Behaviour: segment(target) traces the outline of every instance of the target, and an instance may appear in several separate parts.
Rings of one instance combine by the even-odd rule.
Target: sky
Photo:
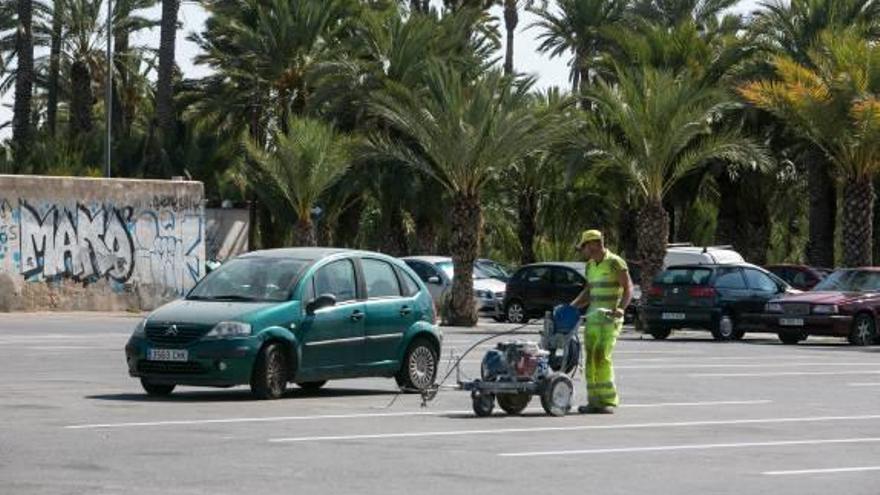
[[[516,71],[531,73],[538,77],[537,88],[545,88],[553,86],[568,87],[568,57],[559,57],[552,59],[537,52],[539,42],[535,39],[538,34],[537,29],[527,29],[537,18],[528,12],[521,13],[514,46],[515,51],[514,62]],[[197,2],[183,1],[178,15],[183,28],[178,33],[176,45],[176,59],[185,76],[189,78],[198,78],[210,73],[205,67],[195,65],[192,60],[197,54],[198,48],[186,39],[191,32],[201,32],[207,15]],[[159,27],[141,32],[131,40],[133,46],[146,46],[158,48],[159,42]],[[8,93],[0,97],[0,123],[11,120],[14,90],[10,89]],[[741,13],[747,13],[757,8],[758,0],[741,0],[734,11]],[[146,17],[157,19],[161,18],[161,4],[143,12]],[[11,127],[0,130],[0,142],[11,135]],[[495,7],[492,12],[499,19],[499,23],[503,23],[502,11],[500,7]],[[503,57],[503,45],[497,56]],[[38,57],[45,54],[38,51],[34,55]]]

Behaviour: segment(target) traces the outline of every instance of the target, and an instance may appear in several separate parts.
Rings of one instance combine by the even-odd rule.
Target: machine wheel
[[[516,394],[501,394],[497,396],[497,401],[500,408],[510,415],[519,415],[527,407],[531,400],[531,394],[525,393],[518,393]]]
[[[481,393],[475,390],[471,393],[472,399],[472,406],[475,413],[478,417],[487,417],[491,415],[494,407],[494,395],[492,394]]]
[[[420,391],[425,390],[432,386],[436,378],[438,358],[437,352],[428,340],[421,338],[417,338],[410,345],[405,354],[402,366],[395,377],[398,385],[408,391]]]
[[[260,350],[255,363],[251,379],[251,392],[259,399],[268,400],[281,398],[286,390],[289,373],[289,368],[285,354],[281,346],[273,343],[267,345]]]
[[[312,393],[316,392],[322,388],[327,382],[327,380],[323,380],[319,381],[303,382],[298,382],[297,385],[305,391]]]
[[[779,332],[777,335],[781,342],[786,345],[795,345],[807,339],[807,334],[803,332]]]
[[[571,409],[574,392],[573,384],[571,380],[568,376],[558,373],[554,373],[547,378],[546,386],[541,395],[541,404],[546,413],[555,416],[564,416]]]
[[[712,330],[712,335],[715,340],[724,342],[733,340],[737,340],[745,334],[737,330],[734,318],[730,314],[724,313],[719,318]]]
[[[876,323],[872,315],[862,313],[856,316],[853,322],[852,329],[848,339],[851,344],[859,346],[865,346],[873,344],[877,339]]]
[[[527,324],[529,319],[526,314],[525,308],[520,301],[511,301],[507,306],[505,310],[506,318],[509,323],[516,324]]]
[[[162,397],[170,395],[175,388],[176,385],[172,384],[160,384],[152,383],[147,380],[142,378],[141,380],[141,384],[146,393],[151,396]]]
[[[656,340],[664,340],[668,338],[672,333],[672,329],[668,328],[652,328],[647,332]]]

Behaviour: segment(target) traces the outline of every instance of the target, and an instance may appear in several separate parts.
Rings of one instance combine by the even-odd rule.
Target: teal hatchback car
[[[282,396],[291,381],[308,390],[317,390],[329,380],[370,376],[393,377],[404,390],[424,390],[432,385],[436,377],[442,341],[430,292],[405,263],[379,253],[325,248],[288,248],[253,252],[232,259],[200,281],[185,298],[160,307],[139,323],[125,348],[130,376],[137,377],[149,395],[169,395],[177,385],[225,387],[248,384],[256,397],[271,400]]]

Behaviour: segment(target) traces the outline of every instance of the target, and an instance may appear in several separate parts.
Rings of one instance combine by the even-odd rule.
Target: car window
[[[372,298],[395,297],[401,295],[399,284],[391,265],[386,262],[378,260],[366,258],[361,260],[361,264],[367,291],[367,297]]]
[[[396,269],[398,275],[398,279],[401,281],[402,287],[402,292],[404,296],[409,297],[413,296],[420,292],[420,288],[418,284],[412,276],[404,270],[398,267]]]
[[[405,262],[417,275],[423,282],[428,283],[429,278],[433,276],[437,276],[436,270],[429,264],[418,261],[410,260],[406,260]]]
[[[273,257],[248,256],[234,259],[224,264],[201,280],[186,298],[197,300],[225,300],[278,302],[288,300],[291,292],[303,269],[311,262],[307,260]]]
[[[560,285],[574,285],[583,284],[583,280],[573,271],[568,269],[560,268],[555,268],[553,271],[553,283]]]
[[[695,268],[683,267],[681,268],[671,268],[666,270],[656,279],[656,283],[667,285],[706,285],[711,277],[711,270],[704,268]]]
[[[797,272],[792,278],[788,279],[789,283],[795,286],[805,286],[816,280],[812,276],[805,272],[801,271]]]
[[[534,267],[529,270],[526,277],[526,281],[530,283],[551,282],[551,271],[549,267]]]
[[[738,268],[728,268],[726,269],[719,269],[719,273],[715,283],[716,288],[737,289],[748,289],[741,270]]]
[[[858,292],[875,292],[880,291],[880,272],[856,270],[840,270],[834,272],[815,287],[813,291],[835,291]]]
[[[748,284],[751,289],[763,292],[772,292],[774,293],[779,291],[777,284],[767,275],[757,270],[746,268],[745,272]]]
[[[319,269],[315,276],[315,291],[318,295],[331,294],[336,298],[337,302],[342,302],[355,300],[357,295],[355,273],[353,263],[349,260],[340,260],[329,264]]]

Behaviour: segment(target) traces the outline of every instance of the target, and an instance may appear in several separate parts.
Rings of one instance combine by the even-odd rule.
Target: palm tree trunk
[[[843,265],[849,267],[871,266],[872,256],[873,207],[875,196],[873,184],[870,178],[860,177],[848,178],[844,185],[843,212]]]
[[[477,315],[473,292],[473,265],[479,251],[480,233],[482,229],[482,213],[479,195],[459,192],[454,194],[452,201],[452,228],[451,251],[454,267],[454,272],[452,292],[448,321],[450,325],[470,327],[475,326],[477,322]]]
[[[296,223],[294,229],[294,242],[296,246],[313,247],[317,245],[317,242],[315,229],[310,217],[307,214],[299,218]]]
[[[534,263],[536,258],[534,250],[534,241],[536,236],[537,226],[537,195],[534,190],[527,188],[518,193],[518,235],[520,243],[521,253],[521,264],[524,265]]]
[[[71,134],[75,138],[87,133],[91,132],[93,126],[92,111],[92,107],[94,100],[91,83],[91,74],[88,66],[84,61],[76,60],[71,67],[71,81],[72,93],[70,97],[71,126]]]
[[[60,62],[63,22],[63,10],[64,2],[58,0],[54,5],[49,67],[47,105],[47,123],[50,135],[54,136],[56,131],[57,123],[57,114],[60,72]]]
[[[419,254],[435,254],[437,251],[437,230],[435,222],[428,216],[424,215],[416,218],[415,222],[416,236],[416,249]]]
[[[21,167],[21,162],[31,149],[32,129],[31,119],[34,75],[34,65],[32,23],[33,4],[31,0],[18,0],[17,5],[18,22],[16,36],[17,67],[15,81],[15,90],[13,116],[13,141],[17,167]]]
[[[518,17],[517,0],[504,0],[504,15],[506,34],[506,50],[504,68],[505,75],[512,75],[514,70],[513,60],[514,56],[514,36],[518,21]]]
[[[172,79],[175,62],[175,47],[179,5],[181,0],[162,0],[162,12],[160,38],[159,61],[157,84],[157,91],[156,114],[159,126],[165,136],[173,136],[175,129],[175,117],[173,107]]]
[[[129,50],[129,37],[127,31],[119,30],[114,37],[114,67],[118,77],[113,77],[113,86],[112,91],[113,103],[112,107],[113,111],[113,128],[117,130],[119,136],[125,137],[129,137],[130,133],[131,109],[128,108],[128,100],[125,96],[128,83],[129,75],[125,63]]]
[[[806,250],[807,262],[813,266],[828,267],[835,267],[835,237],[837,202],[837,192],[835,183],[830,173],[830,165],[822,154],[814,151],[808,159],[807,170],[809,198],[809,239]]]
[[[669,220],[668,215],[661,201],[649,201],[640,209],[637,221],[638,241],[638,258],[641,262],[641,290],[645,293],[650,289],[654,278],[662,269],[667,247],[667,241],[669,233]]]
[[[621,213],[621,219],[619,225],[619,232],[618,237],[621,252],[625,254],[628,258],[636,259],[638,236],[636,231],[633,227],[637,224],[638,210],[634,208],[628,203],[622,206]]]

